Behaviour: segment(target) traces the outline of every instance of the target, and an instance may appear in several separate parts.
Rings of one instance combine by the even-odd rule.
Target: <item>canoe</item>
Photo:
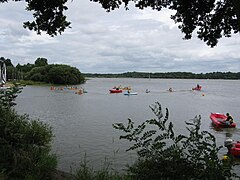
[[[110,89],[110,91],[109,89],[110,93],[122,93],[122,90],[120,89]]]
[[[202,87],[203,86],[198,86],[200,87],[196,87],[192,88],[192,90],[196,90],[200,91]]]
[[[138,95],[138,93],[136,92],[125,92],[124,95]]]
[[[212,122],[216,127],[221,128],[234,128],[236,127],[236,123],[233,123],[229,125],[226,124],[225,121],[227,119],[226,115],[219,113],[211,113],[210,118],[212,121]]]

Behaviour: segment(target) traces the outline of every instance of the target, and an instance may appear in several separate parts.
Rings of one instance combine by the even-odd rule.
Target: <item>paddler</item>
[[[225,121],[226,125],[229,125],[233,123],[233,117],[228,113],[226,113],[227,118],[226,119]]]

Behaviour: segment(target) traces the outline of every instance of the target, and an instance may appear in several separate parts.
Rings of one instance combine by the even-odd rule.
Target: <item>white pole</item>
[[[0,61],[0,82],[1,84],[5,84],[6,82],[6,76],[7,78],[6,73],[6,66],[4,62],[2,61]]]
[[[7,80],[6,70],[6,66],[4,62],[3,65],[3,83],[5,84]]]

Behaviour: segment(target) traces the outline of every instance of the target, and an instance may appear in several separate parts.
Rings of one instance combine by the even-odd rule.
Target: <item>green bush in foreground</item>
[[[6,102],[0,104],[0,170],[0,179],[51,179],[52,173],[56,167],[57,163],[57,159],[56,156],[50,154],[51,147],[50,144],[53,136],[51,128],[47,125],[37,120],[32,120],[26,115],[19,115],[10,107],[14,104],[12,102],[15,96],[10,96],[11,92],[16,93],[15,91],[9,91],[9,97],[13,98],[6,98],[7,94],[5,92],[5,96],[1,96],[1,102]]]
[[[188,122],[186,122],[188,135],[175,135],[172,122],[168,122],[168,108],[163,119],[163,114],[160,103],[157,103],[150,107],[158,119],[150,119],[135,127],[130,118],[126,126],[121,123],[117,123],[113,124],[113,127],[124,132],[126,134],[119,137],[129,141],[133,144],[127,151],[132,150],[136,150],[138,155],[138,159],[135,164],[129,167],[129,173],[132,179],[142,180],[169,179],[213,179],[211,180],[230,179],[237,175],[231,171],[233,165],[231,161],[223,161],[218,158],[218,152],[223,147],[217,147],[215,137],[207,131],[200,131],[200,116],[193,119]]]

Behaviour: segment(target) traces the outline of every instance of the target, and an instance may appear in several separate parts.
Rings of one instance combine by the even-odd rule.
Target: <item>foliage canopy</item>
[[[17,80],[21,79],[35,81],[48,83],[57,84],[80,84],[85,82],[85,79],[81,72],[76,68],[68,65],[58,64],[48,64],[47,59],[45,58],[37,58],[34,64],[32,64],[28,63],[23,65],[18,64],[15,68],[12,64],[10,59],[6,59],[2,57],[3,62],[7,63],[5,64],[10,64],[9,66],[7,65],[7,80],[12,79],[17,79]]]
[[[45,58],[39,58],[41,57],[37,58],[35,62],[35,66],[43,66],[48,65],[47,59]]]
[[[54,35],[61,34],[66,28],[70,28],[70,24],[71,23],[66,20],[66,16],[62,13],[68,9],[66,5],[64,4],[68,1],[66,0],[40,0],[42,1],[36,0],[22,0],[27,2],[26,10],[29,11],[33,11],[33,15],[34,19],[31,23],[30,21],[24,22],[24,28],[29,28],[27,29],[33,30],[37,32],[37,34],[41,34],[42,31],[44,31],[51,36],[56,36]],[[5,3],[3,2],[7,2],[10,0],[0,0],[0,2]],[[15,1],[23,1],[21,0],[12,0]]]
[[[184,39],[191,39],[193,34],[194,30],[197,30],[197,36],[202,40],[212,47],[217,46],[218,40],[224,36],[227,37],[231,37],[232,33],[240,33],[240,4],[239,0],[202,0],[198,1],[178,0],[158,0],[154,1],[150,0],[96,0],[90,0],[92,1],[100,3],[104,9],[105,9],[109,12],[124,5],[127,10],[129,9],[129,5],[131,2],[135,3],[135,6],[140,9],[151,8],[158,11],[162,10],[162,8],[167,8],[171,10],[174,10],[175,14],[171,16],[175,23],[179,24],[178,28],[185,34]]]
[[[41,66],[35,67],[30,71],[26,77],[26,79],[34,81],[38,81],[43,82],[55,84],[79,84],[84,82],[84,78],[81,73],[77,68],[67,65],[55,64],[57,65],[52,64],[51,65]]]
[[[175,23],[179,24],[179,28],[184,35],[184,39],[191,39],[194,31],[196,30],[198,37],[212,47],[216,46],[220,38],[224,37],[231,37],[233,33],[240,33],[240,4],[239,0],[201,0],[197,1],[179,0],[158,0],[154,1],[150,0],[89,0],[91,1],[100,3],[104,9],[105,9],[109,12],[124,5],[127,10],[129,9],[129,4],[134,3],[137,8],[141,9],[150,8],[159,11],[163,8],[174,10],[175,14],[171,16]],[[24,28],[36,31],[39,35],[43,31],[52,36],[63,33],[66,28],[70,28],[70,22],[66,21],[66,17],[63,13],[69,8],[65,5],[68,0],[28,0],[13,0],[16,1],[27,1],[26,11],[33,11],[34,22],[24,22]],[[8,0],[0,0],[2,3],[10,1]]]

